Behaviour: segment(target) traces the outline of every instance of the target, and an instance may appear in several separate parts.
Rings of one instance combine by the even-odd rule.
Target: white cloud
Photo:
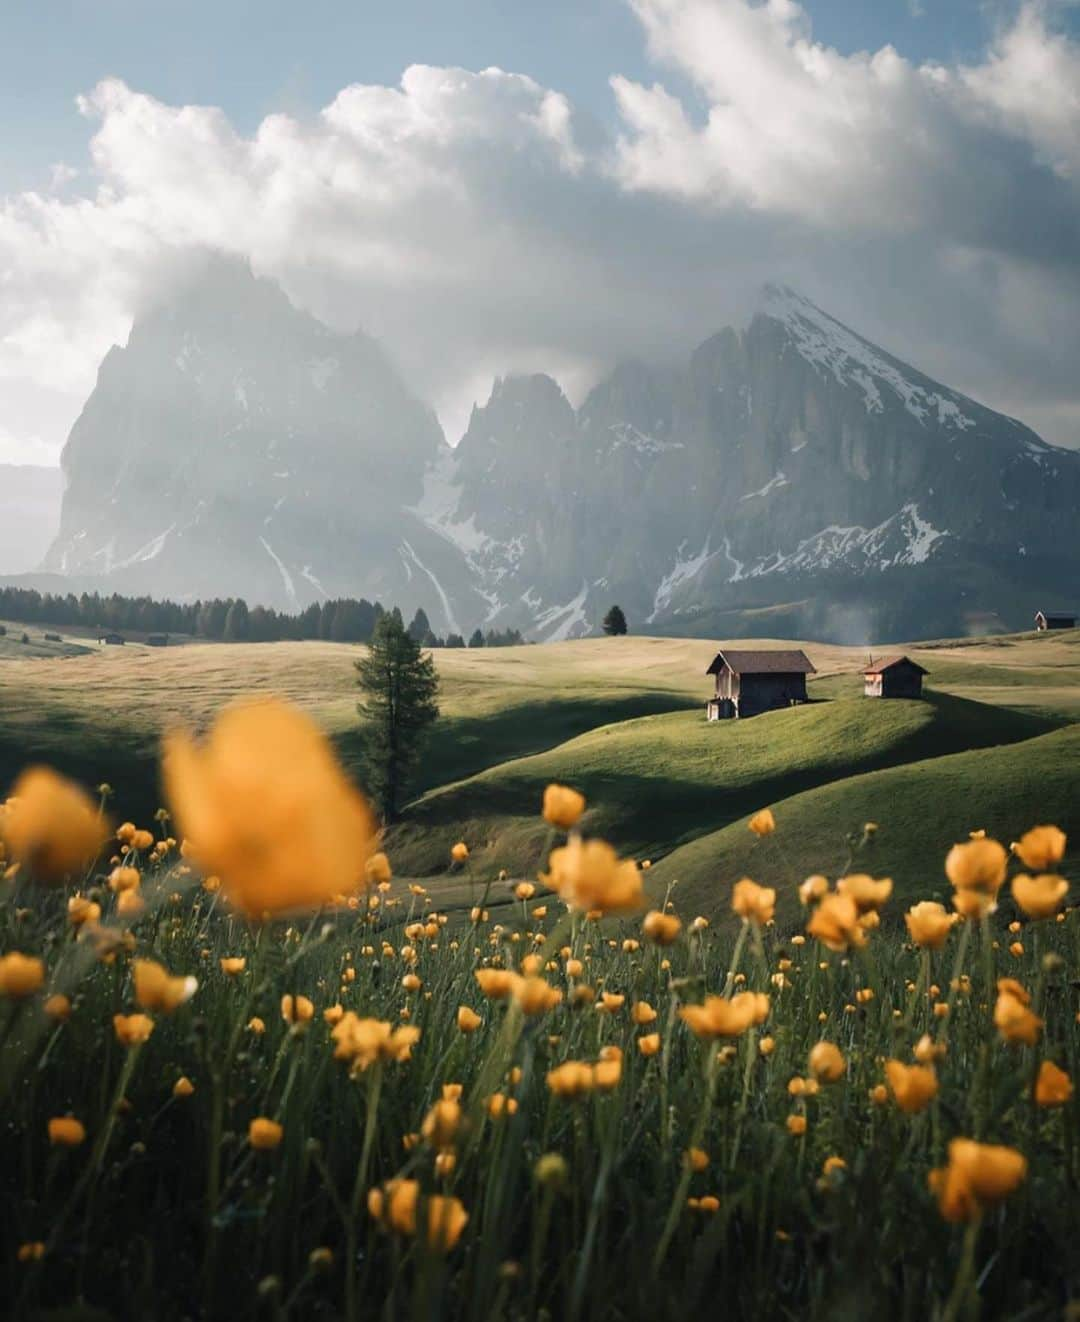
[[[93,179],[56,169],[50,194],[25,193],[0,202],[0,426],[57,449],[109,343],[122,339],[139,303],[159,290],[173,253],[205,246],[245,256],[319,316],[342,328],[363,327],[389,344],[417,388],[434,399],[452,435],[491,376],[511,370],[549,370],[578,396],[596,373],[621,354],[674,355],[745,310],[748,289],[770,276],[787,280],[932,374],[1022,414],[1030,405],[1054,439],[1073,440],[1080,396],[1069,348],[1080,335],[1080,47],[1052,29],[1042,8],[1030,3],[973,66],[912,65],[891,49],[846,55],[815,42],[807,13],[793,0],[632,0],[661,73],[671,67],[695,92],[687,104],[668,87],[612,77],[621,130],[609,142],[557,92],[515,73],[412,66],[397,87],[352,85],[310,120],[271,114],[247,137],[215,107],[171,106],[108,79],[79,101],[92,130]]]

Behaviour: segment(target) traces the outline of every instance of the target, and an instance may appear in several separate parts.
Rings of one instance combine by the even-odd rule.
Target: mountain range
[[[455,448],[447,444],[435,415],[371,337],[336,333],[292,305],[279,287],[235,263],[219,261],[135,322],[127,345],[110,350],[62,455],[65,483],[60,529],[41,566],[49,580],[178,598],[234,595],[292,611],[315,599],[350,595],[426,610],[436,632],[513,627],[540,641],[593,633],[610,604],[621,603],[634,631],[710,635],[810,635],[847,641],[942,635],[1028,625],[1035,609],[1068,606],[1080,595],[1080,453],[1051,446],[1026,427],[936,382],[871,343],[789,288],[767,286],[746,329],[723,328],[677,364],[621,363],[574,409],[554,379],[541,375],[499,378]]]

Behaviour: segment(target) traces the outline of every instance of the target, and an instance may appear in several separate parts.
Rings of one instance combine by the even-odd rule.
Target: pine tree
[[[438,718],[438,678],[431,655],[425,655],[404,626],[400,613],[395,610],[380,617],[367,654],[355,663],[364,697],[358,709],[365,722],[365,763],[368,788],[388,821],[397,815],[428,726]]]
[[[226,641],[239,641],[247,639],[249,631],[249,612],[246,602],[241,598],[237,598],[228,608],[224,626],[224,637]]]
[[[604,633],[613,636],[627,634],[627,623],[624,613],[618,604],[612,606],[603,619],[602,626]]]
[[[426,635],[432,632],[429,620],[422,607],[417,609],[408,629],[409,635],[414,641],[422,643]]]
[[[483,647],[485,643],[484,635],[479,627],[474,630],[470,637],[468,645],[470,648]]]

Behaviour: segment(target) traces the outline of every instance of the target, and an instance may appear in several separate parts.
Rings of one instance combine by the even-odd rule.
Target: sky
[[[1060,0],[500,0],[187,0],[3,0],[0,28],[0,461],[55,463],[101,360],[187,249],[217,249],[241,256],[283,285],[294,301],[341,329],[361,327],[383,340],[456,441],[473,400],[486,398],[495,374],[549,370],[575,400],[620,357],[677,358],[724,324],[746,321],[763,281],[785,280],[866,335],[940,380],[1023,419],[1056,444],[1080,444],[1080,6]]]

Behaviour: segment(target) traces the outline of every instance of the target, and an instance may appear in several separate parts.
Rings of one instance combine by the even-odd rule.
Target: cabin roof
[[[864,675],[876,675],[900,665],[904,664],[924,675],[930,672],[904,655],[891,655],[879,659],[865,668]]]
[[[772,649],[750,650],[725,649],[718,652],[705,674],[716,674],[726,667],[736,674],[743,675],[749,674],[816,673],[815,668],[801,649]]]
[[[1054,612],[1045,612],[1040,610],[1036,612],[1036,618],[1041,617],[1047,621],[1056,621],[1061,620],[1074,621],[1076,617],[1072,613],[1062,611]]]

